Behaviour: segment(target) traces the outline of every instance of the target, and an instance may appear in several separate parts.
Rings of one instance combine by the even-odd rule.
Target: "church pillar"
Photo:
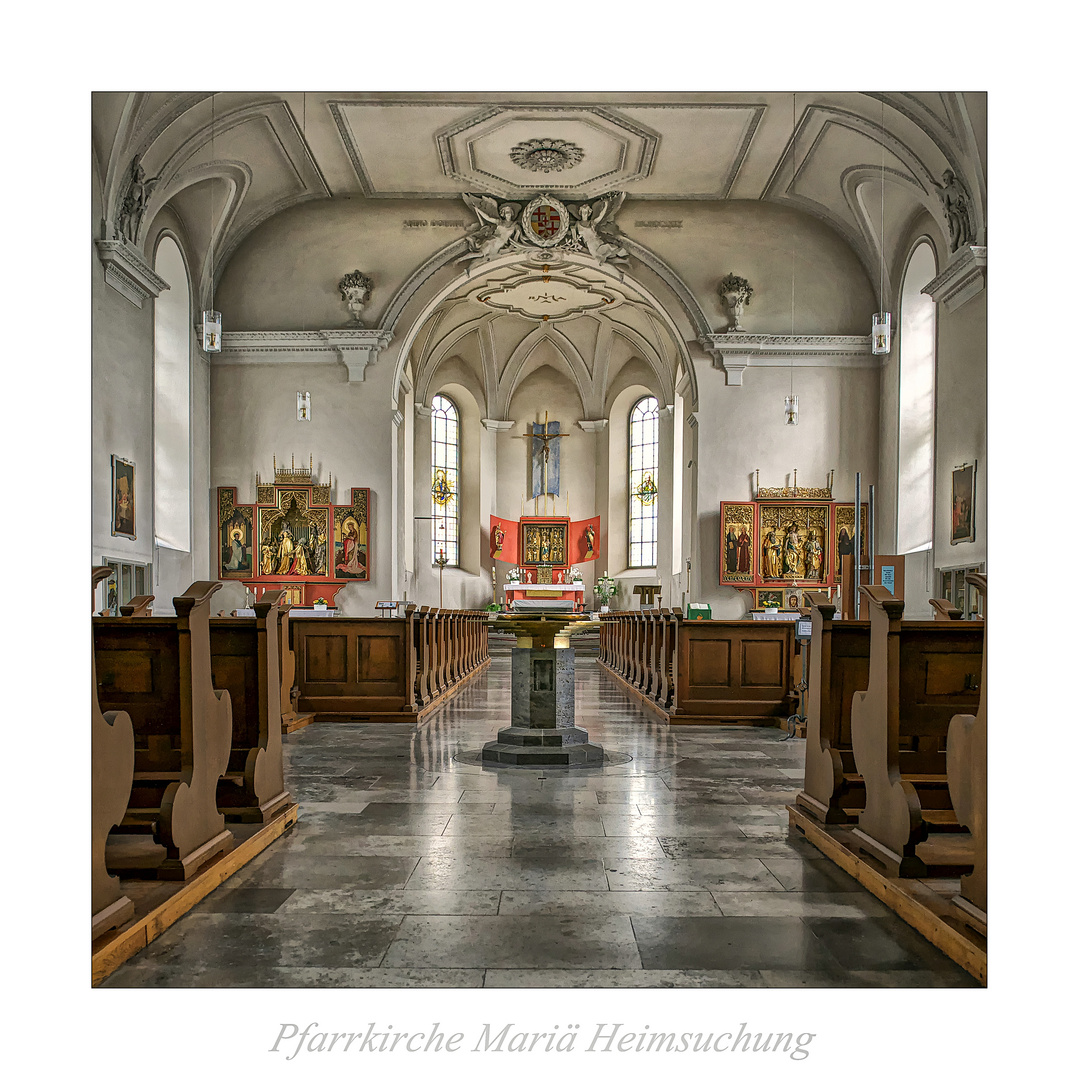
[[[413,435],[414,469],[414,485],[412,510],[415,544],[410,600],[418,605],[439,606],[437,573],[432,577],[432,553],[431,542],[433,523],[431,519],[431,483],[430,463],[432,428],[431,421],[432,409],[416,401]]]
[[[670,597],[672,586],[672,563],[675,499],[677,493],[674,472],[675,406],[671,404],[659,407],[658,446],[659,476],[657,480],[658,491],[657,502],[657,528],[658,532],[656,578],[661,587],[661,599],[664,604]]]

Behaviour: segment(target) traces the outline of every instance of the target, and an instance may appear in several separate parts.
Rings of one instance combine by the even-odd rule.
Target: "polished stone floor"
[[[509,656],[505,654],[418,730],[401,725],[317,724],[286,737],[286,783],[300,810],[296,826],[104,982],[109,987],[968,987],[977,983],[798,835],[789,835],[785,807],[800,786],[804,744],[773,728],[668,728],[630,699],[591,657],[577,657],[577,723],[610,752],[631,755],[631,761],[598,769],[542,772],[483,768],[453,760],[457,754],[477,750],[509,721]]]

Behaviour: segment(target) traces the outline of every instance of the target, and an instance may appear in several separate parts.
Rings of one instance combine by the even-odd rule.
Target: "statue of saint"
[[[594,554],[595,532],[593,527],[589,524],[586,529],[584,535],[586,546],[586,558],[592,558]]]
[[[783,574],[799,577],[803,576],[804,570],[800,535],[797,524],[792,521],[788,526],[783,547]]]
[[[777,578],[782,576],[782,566],[780,545],[774,529],[770,529],[766,536],[763,547],[763,555],[764,577]]]
[[[290,574],[293,561],[294,544],[291,527],[286,520],[279,535],[277,557],[277,574]]]
[[[823,549],[815,531],[811,531],[805,545],[805,568],[806,576],[819,580],[821,576],[823,557]]]
[[[950,250],[955,253],[960,246],[968,245],[974,242],[974,232],[972,224],[970,197],[965,187],[952,170],[948,169],[943,174],[941,185],[933,182],[941,198],[949,230]]]

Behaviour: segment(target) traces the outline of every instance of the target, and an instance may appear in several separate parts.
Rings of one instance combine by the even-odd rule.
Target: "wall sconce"
[[[310,398],[310,393],[305,391],[297,392],[297,420],[302,421],[310,421],[311,417],[310,407],[311,403]]]
[[[799,400],[797,395],[790,395],[785,398],[784,415],[786,425],[790,426],[797,425],[799,412]]]
[[[887,354],[890,350],[891,328],[889,312],[878,312],[873,315],[872,326],[872,354]]]
[[[202,349],[208,353],[219,353],[221,349],[221,338],[222,318],[220,312],[212,310],[204,310],[202,314]]]

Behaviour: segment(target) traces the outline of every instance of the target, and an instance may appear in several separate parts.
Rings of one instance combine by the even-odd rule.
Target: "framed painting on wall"
[[[732,503],[724,502],[721,509],[722,552],[720,571],[720,584],[753,583],[756,574],[757,550],[754,504],[748,503]]]
[[[976,463],[966,464],[952,471],[951,533],[950,540],[951,545],[974,541],[975,519],[975,479]]]
[[[333,577],[367,581],[370,575],[369,520],[368,515],[369,489],[352,488],[352,504],[348,506],[335,506],[333,522]]]
[[[112,518],[111,535],[122,536],[132,540],[136,540],[135,495],[135,464],[114,454],[111,458],[112,468]]]
[[[755,589],[755,599],[757,608],[770,608],[779,609],[784,607],[784,589]]]

